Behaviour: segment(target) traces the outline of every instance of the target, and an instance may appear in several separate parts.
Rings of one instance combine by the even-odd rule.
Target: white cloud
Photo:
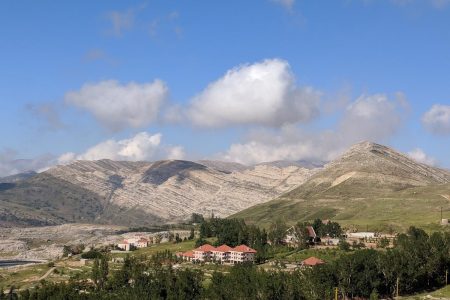
[[[425,127],[431,132],[437,134],[450,134],[450,105],[444,105],[436,104],[431,107],[431,109],[424,114],[422,118],[422,122]]]
[[[212,127],[222,127],[238,125],[260,125],[274,127],[278,127],[288,124],[310,121],[319,114],[318,106],[320,101],[321,93],[310,87],[296,87],[293,75],[287,62],[279,59],[271,59],[249,65],[243,65],[229,70],[223,77],[212,83],[203,91],[192,100],[187,113],[189,118],[195,126]]]
[[[426,164],[432,166],[433,166],[436,164],[436,160],[433,158],[427,155],[422,149],[418,148],[415,149],[407,153],[409,157],[415,160],[420,163]]]
[[[33,159],[22,159],[18,158],[18,153],[13,150],[7,149],[0,152],[0,177],[2,177],[16,174],[31,171],[38,171],[45,170],[50,165],[54,163],[55,157],[49,154],[39,156]]]
[[[397,103],[388,99],[387,95],[379,94],[368,96],[361,96],[347,107],[338,129],[343,135],[347,136],[350,140],[355,141],[366,140],[381,141],[386,137],[388,137],[394,134],[401,124],[402,118]]]
[[[276,3],[282,6],[286,9],[288,10],[292,10],[294,6],[295,2],[295,0],[271,0],[271,1]]]
[[[160,109],[167,97],[168,93],[168,89],[165,83],[160,80],[156,80],[152,82],[140,84],[131,82],[123,85],[114,80],[108,80],[93,84],[84,84],[79,91],[68,92],[65,96],[65,102],[85,110],[93,114],[98,121],[106,127],[114,131],[124,129],[129,127],[136,128],[143,127],[156,120]]]
[[[111,139],[100,143],[90,148],[85,152],[81,154],[70,153],[66,153],[60,156],[58,160],[59,164],[67,164],[74,160],[92,160],[107,159],[123,161],[148,161],[160,159],[180,159],[184,157],[184,151],[182,147],[178,146],[169,146],[161,144],[162,134],[159,133],[152,135],[146,132],[141,132],[129,139],[117,140]]]
[[[402,124],[402,116],[405,111],[396,101],[390,100],[384,95],[374,95],[370,96],[362,96],[347,106],[335,130],[325,130],[317,132],[307,132],[295,126],[286,126],[278,130],[265,130],[254,132],[248,136],[244,142],[232,144],[226,152],[218,155],[222,159],[248,164],[279,160],[332,160],[355,143],[365,140],[377,142],[383,142],[393,136]]]

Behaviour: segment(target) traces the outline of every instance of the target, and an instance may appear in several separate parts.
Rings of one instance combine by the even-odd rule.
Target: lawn
[[[138,249],[138,250],[130,252],[118,253],[113,253],[112,256],[119,257],[123,257],[127,255],[153,255],[158,252],[165,251],[170,251],[173,253],[180,252],[184,252],[195,249],[195,240],[190,241],[184,241],[180,243],[164,243],[152,245],[150,247]],[[215,242],[216,238],[208,238],[207,241],[212,244]]]

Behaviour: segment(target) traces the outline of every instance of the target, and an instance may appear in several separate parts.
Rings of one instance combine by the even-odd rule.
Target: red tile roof
[[[184,257],[188,257],[193,258],[194,256],[194,255],[193,251],[189,251],[182,253],[183,258]]]
[[[211,252],[216,250],[216,248],[209,244],[204,244],[206,245],[203,245],[195,249],[194,251],[200,251],[207,252]]]
[[[216,248],[215,251],[224,252],[229,252],[233,249],[227,245],[223,244],[225,245],[222,245]]]
[[[314,266],[326,263],[324,261],[315,257],[310,257],[308,258],[303,261],[303,265],[310,266]]]
[[[245,245],[240,245],[236,247],[231,250],[237,252],[252,253],[256,253],[257,251]]]

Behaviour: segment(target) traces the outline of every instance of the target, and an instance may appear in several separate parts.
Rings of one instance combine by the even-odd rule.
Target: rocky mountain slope
[[[450,213],[450,175],[448,171],[421,164],[394,150],[378,144],[364,142],[354,146],[338,159],[328,164],[322,169],[308,179],[305,183],[274,200],[245,210],[235,215],[253,222],[263,224],[271,221],[278,216],[293,222],[304,220],[311,220],[318,217],[327,219],[331,218],[350,224],[363,225],[395,224],[411,222],[410,225],[419,222],[428,223],[432,221],[438,223],[441,206]]]
[[[298,186],[316,171],[294,166],[280,168],[272,166],[262,165],[249,168],[237,164],[207,161],[203,164],[189,161],[172,160],[153,162],[120,162],[108,160],[99,161],[78,161],[66,166],[57,166],[23,181],[11,184],[0,192],[0,226],[63,224],[69,222],[79,222],[139,226],[177,221],[188,218],[193,212],[219,215],[224,217],[256,204],[268,201]]]

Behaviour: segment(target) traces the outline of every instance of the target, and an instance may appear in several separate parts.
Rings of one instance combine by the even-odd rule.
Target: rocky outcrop
[[[151,162],[120,162],[108,160],[98,161],[77,161],[69,165],[52,168],[0,194],[0,213],[2,205],[20,205],[29,209],[29,205],[47,215],[40,218],[40,225],[43,218],[49,224],[60,224],[66,222],[90,222],[138,226],[159,223],[174,222],[188,218],[193,212],[208,215],[212,212],[216,215],[225,217],[253,205],[268,201],[298,186],[311,176],[316,171],[296,166],[279,167],[267,165],[261,165],[253,167],[244,167],[238,164],[208,161],[203,164],[197,162],[174,160]],[[10,224],[14,224],[14,218],[10,218]],[[21,225],[28,222],[21,219]],[[78,213],[72,214],[75,209]]]

